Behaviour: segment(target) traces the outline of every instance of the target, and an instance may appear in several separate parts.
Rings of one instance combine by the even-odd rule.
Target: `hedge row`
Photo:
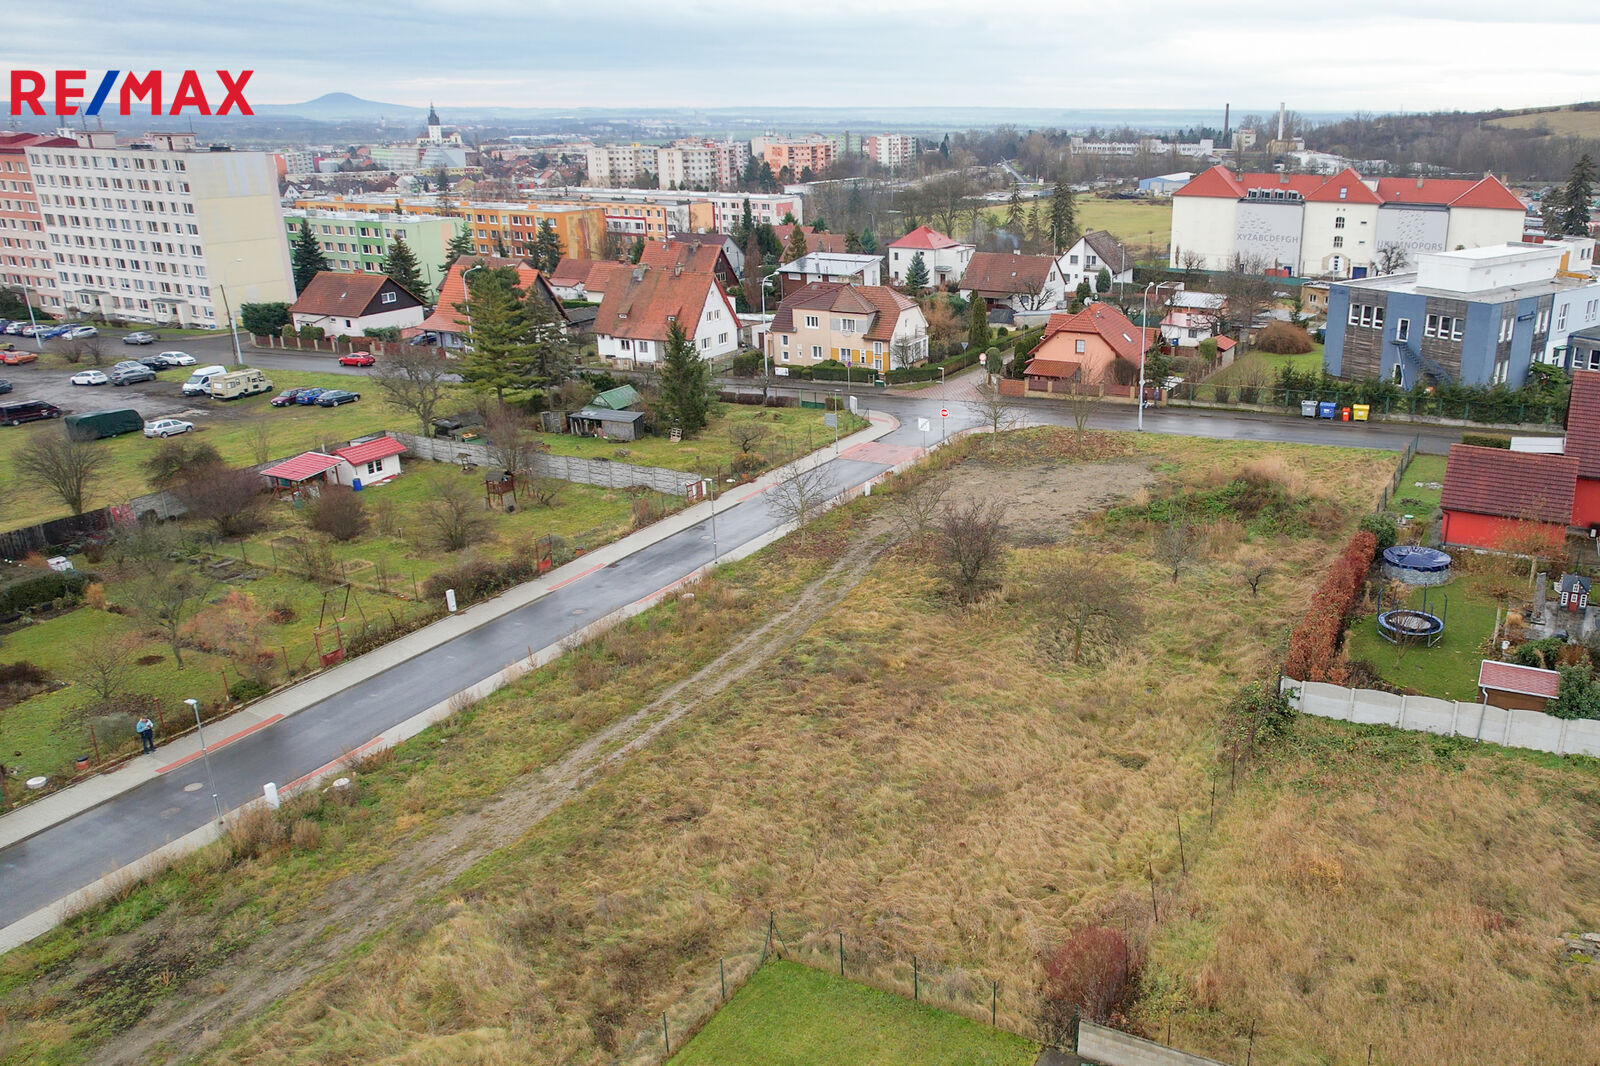
[[[1305,615],[1292,632],[1283,672],[1294,680],[1338,683],[1343,680],[1344,670],[1338,659],[1341,640],[1347,621],[1361,600],[1363,588],[1377,552],[1377,541],[1372,531],[1360,530],[1354,534],[1313,595]]]
[[[25,611],[44,605],[63,597],[75,598],[81,595],[83,589],[95,575],[77,571],[62,572],[44,571],[35,576],[19,580],[0,589],[0,613],[7,613]]]

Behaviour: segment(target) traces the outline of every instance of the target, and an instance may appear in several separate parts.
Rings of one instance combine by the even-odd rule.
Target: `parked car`
[[[60,325],[40,329],[35,335],[41,339],[49,339],[66,338],[75,329],[72,326]]]
[[[107,385],[110,380],[106,374],[98,370],[85,370],[73,375],[70,379],[71,385],[88,386]]]
[[[298,387],[285,390],[270,400],[270,405],[274,407],[285,407],[295,405],[299,396],[309,390],[304,387]]]
[[[219,364],[214,364],[209,366],[197,367],[181,387],[181,393],[185,396],[196,396],[209,395],[211,379],[227,373],[227,368]]]
[[[321,395],[328,390],[321,388],[310,387],[302,389],[295,398],[294,402],[298,405],[313,405]]]
[[[12,349],[5,352],[0,359],[6,365],[13,366],[27,364],[37,361],[38,357],[37,353]]]
[[[374,365],[376,361],[374,356],[369,352],[353,352],[340,357],[338,361],[340,365],[364,367]]]
[[[164,418],[143,423],[143,435],[147,438],[165,438],[175,435],[192,432],[196,426],[191,422],[174,418]]]
[[[172,368],[177,365],[168,359],[163,353],[153,353],[142,357],[137,360],[140,364],[153,370],[160,371]]]
[[[122,343],[126,344],[143,345],[147,345],[153,343],[155,338],[152,334],[142,331],[138,331],[125,335],[122,339]]]
[[[22,331],[30,324],[24,320],[11,321],[6,327],[4,332],[8,335],[21,335]]]
[[[144,368],[143,362],[139,360],[119,360],[111,369],[112,372],[122,369],[131,369]]]
[[[45,401],[33,400],[0,404],[0,424],[15,426],[25,422],[61,417],[63,411],[58,407]]]
[[[172,366],[190,366],[195,364],[197,360],[192,355],[179,351],[166,351],[159,354]]]
[[[0,342],[0,351],[13,351],[16,347],[14,343],[9,341],[5,342]]]
[[[112,386],[124,386],[136,383],[156,380],[155,370],[137,363],[134,367],[122,367],[114,369],[110,376]]]
[[[12,384],[7,379],[0,379],[0,394],[6,394],[11,392],[13,388]]]
[[[29,324],[23,326],[19,332],[22,336],[31,337],[36,337],[51,327],[45,325]]]
[[[360,399],[359,394],[345,390],[331,389],[322,392],[315,400],[316,405],[326,407],[335,407],[345,403],[353,402]]]
[[[98,336],[98,329],[92,326],[80,325],[81,326],[71,327],[60,335],[66,339],[80,339]]]

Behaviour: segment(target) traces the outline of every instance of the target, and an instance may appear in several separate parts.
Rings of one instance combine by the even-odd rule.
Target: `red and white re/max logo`
[[[91,95],[87,90],[87,70],[59,70],[48,76],[40,71],[14,70],[10,72],[10,116],[22,115],[25,105],[33,116],[47,114],[41,100],[47,88],[53,88],[54,115],[99,115],[119,83],[117,114],[132,115],[135,101],[148,105],[150,115],[178,115],[189,109],[203,115],[225,115],[236,109],[241,115],[254,115],[242,92],[254,71],[214,71],[220,87],[213,87],[209,98],[200,71],[167,72],[165,81],[163,71],[134,72],[106,71]],[[163,111],[164,88],[171,90],[170,108]],[[220,104],[213,111],[212,99],[220,99]]]

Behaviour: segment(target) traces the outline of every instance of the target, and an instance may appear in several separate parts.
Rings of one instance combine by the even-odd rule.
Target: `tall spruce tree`
[[[990,333],[987,321],[987,304],[983,298],[974,293],[970,305],[968,333],[969,350],[980,351],[988,346],[990,339]]]
[[[633,243],[629,251],[629,259],[632,264],[639,264],[645,249],[645,242],[643,237],[637,237]]]
[[[462,380],[474,391],[491,392],[503,403],[506,390],[522,387],[526,382],[525,368],[529,355],[521,294],[516,287],[517,276],[513,268],[474,269],[467,277],[467,300],[454,306],[468,324],[463,340],[467,349],[461,371]]]
[[[803,227],[795,225],[792,230],[787,244],[784,249],[783,256],[785,262],[793,262],[808,254],[808,244]]]
[[[1060,254],[1063,249],[1072,245],[1077,239],[1074,201],[1072,191],[1067,183],[1058,180],[1052,192],[1050,208],[1051,239],[1054,254]]]
[[[928,286],[929,282],[929,274],[922,254],[919,250],[913,256],[908,266],[905,277],[905,287],[908,293],[915,295]]]
[[[554,271],[562,258],[561,240],[556,232],[552,221],[547,219],[539,225],[537,238],[534,245],[533,263],[541,270],[547,272]]]
[[[1568,235],[1587,236],[1591,207],[1594,197],[1594,185],[1596,178],[1596,166],[1589,153],[1583,153],[1575,163],[1564,191],[1564,214],[1562,231]]]
[[[743,274],[743,291],[747,310],[752,313],[762,309],[762,288],[763,282],[761,249],[757,233],[753,229],[746,238]]]
[[[863,254],[877,254],[879,250],[878,240],[872,228],[869,226],[863,229],[860,239],[861,250]]]
[[[308,220],[302,219],[301,225],[295,239],[292,255],[292,269],[294,285],[297,293],[302,292],[316,274],[329,269],[327,259],[313,234]]]
[[[460,227],[447,244],[445,249],[446,257],[440,268],[441,277],[447,273],[456,260],[463,256],[470,256],[476,254],[476,249],[468,223],[463,221]]]
[[[750,201],[747,196],[743,201],[741,217],[734,235],[737,241],[742,242],[747,241],[754,226],[753,214]]]
[[[1045,239],[1043,231],[1044,223],[1039,202],[1036,198],[1031,204],[1029,209],[1024,243],[1031,250],[1036,250],[1042,246]]]
[[[396,233],[382,262],[380,268],[383,274],[426,302],[428,294],[426,285],[422,277],[417,259],[400,233]]]
[[[860,236],[854,231],[848,231],[845,237],[844,247],[846,254],[862,254],[862,242]]]
[[[1010,233],[1021,238],[1025,222],[1023,204],[1020,192],[1020,184],[1013,182],[1007,205],[1006,220],[1006,227]]]
[[[671,424],[679,427],[686,436],[705,428],[708,421],[712,386],[710,365],[698,355],[693,343],[679,323],[673,322],[669,327],[660,379],[660,400],[663,414]]]

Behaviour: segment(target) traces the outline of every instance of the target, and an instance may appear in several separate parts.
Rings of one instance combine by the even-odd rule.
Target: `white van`
[[[208,395],[211,379],[226,373],[226,367],[219,365],[196,367],[188,380],[182,386],[182,394],[186,396]]]

